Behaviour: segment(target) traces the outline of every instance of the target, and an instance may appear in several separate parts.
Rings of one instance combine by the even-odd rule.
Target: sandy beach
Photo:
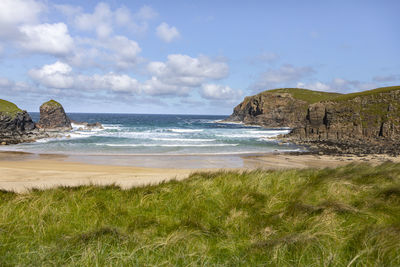
[[[125,156],[120,164],[128,165],[128,158],[133,166],[120,166],[114,156],[95,157],[100,164],[93,164],[94,159],[87,156],[80,156],[54,155],[8,152],[0,152],[0,189],[18,192],[23,192],[33,188],[49,188],[59,186],[74,186],[90,184],[102,185],[115,184],[123,188],[151,184],[155,184],[173,179],[180,180],[186,178],[195,171],[209,171],[221,169],[229,169],[244,170],[261,168],[266,169],[281,169],[310,167],[315,168],[334,167],[352,163],[366,162],[375,165],[387,161],[400,162],[400,158],[383,155],[368,155],[363,157],[349,156],[309,155],[277,154],[268,154],[260,156],[249,156],[245,157],[235,156],[227,156],[224,162],[220,157],[205,156],[191,157],[186,158],[182,155],[179,159],[168,157],[144,157],[136,158]],[[154,165],[160,164],[161,168],[149,167],[142,167],[152,161]],[[226,164],[233,163],[234,168],[227,168]],[[204,165],[193,164],[198,161]],[[142,158],[143,165],[139,163]],[[237,164],[241,161],[241,166]]]

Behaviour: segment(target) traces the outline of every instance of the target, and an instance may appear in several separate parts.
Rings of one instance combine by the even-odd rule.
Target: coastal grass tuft
[[[5,100],[0,99],[0,114],[3,114],[14,117],[17,113],[21,112],[22,110],[17,107],[18,106],[13,103]]]
[[[59,107],[62,107],[62,105],[58,102],[54,100],[50,100],[42,104],[42,106]]]
[[[291,94],[293,98],[307,102],[308,104],[317,103],[315,102],[330,100],[337,97],[342,95],[339,93],[328,92],[316,91],[307,89],[295,88],[282,88],[278,89],[275,89],[262,92],[261,94],[278,93],[287,93]]]
[[[392,86],[390,87],[383,87],[365,91],[352,93],[340,95],[336,97],[333,99],[332,100],[337,102],[344,101],[356,98],[357,97],[370,96],[377,95],[383,93],[388,93],[392,91],[400,90],[400,86]]]
[[[400,266],[400,164],[385,163],[375,167],[368,165],[349,165],[332,169],[314,169],[275,171],[268,170],[201,172],[193,173],[187,180],[167,182],[157,185],[121,190],[117,185],[64,187],[46,190],[33,190],[22,195],[0,190],[0,263],[4,266],[182,266],[204,265],[255,266]]]

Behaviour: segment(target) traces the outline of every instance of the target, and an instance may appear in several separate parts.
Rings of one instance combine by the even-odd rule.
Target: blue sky
[[[379,0],[345,1],[188,1],[68,1],[34,0],[1,0],[0,8],[0,97],[14,102],[20,107],[29,111],[37,111],[41,103],[53,98],[62,103],[67,111],[75,112],[165,113],[188,114],[230,114],[234,106],[246,96],[269,89],[284,87],[298,87],[324,91],[333,91],[346,93],[400,84],[400,19],[398,15],[400,1]]]

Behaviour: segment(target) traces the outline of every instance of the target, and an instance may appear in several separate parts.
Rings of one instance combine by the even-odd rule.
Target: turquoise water
[[[149,155],[187,155],[210,154],[242,154],[265,153],[276,151],[295,151],[299,149],[293,145],[280,145],[271,138],[279,134],[289,133],[289,129],[270,129],[219,122],[227,116],[179,115],[112,114],[90,114],[72,113],[68,116],[74,121],[101,122],[105,128],[88,131],[82,131],[75,125],[73,131],[55,139],[45,139],[32,143],[13,145],[2,149],[40,153],[92,154]],[[33,120],[38,121],[39,113],[31,113]]]

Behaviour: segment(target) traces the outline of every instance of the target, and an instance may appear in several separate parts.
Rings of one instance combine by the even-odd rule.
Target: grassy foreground
[[[88,186],[73,188],[61,188],[43,191],[35,190],[26,194],[0,192],[0,266],[58,266],[62,265],[81,266],[123,266],[216,265],[269,266],[400,266],[400,164],[386,163],[377,167],[365,165],[349,165],[338,169],[270,171],[195,173],[187,180],[179,182],[174,181],[155,186],[148,186],[124,191],[114,186],[102,187]]]

